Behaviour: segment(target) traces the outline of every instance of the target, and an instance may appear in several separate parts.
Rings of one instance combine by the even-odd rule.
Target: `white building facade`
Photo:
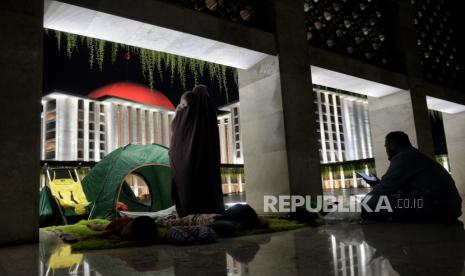
[[[320,159],[323,164],[335,162],[340,162],[364,159],[373,158],[372,142],[368,112],[368,102],[366,98],[345,93],[338,92],[318,87],[314,88],[315,98],[314,103],[316,112],[318,116],[317,121],[319,128],[317,131],[319,135],[320,151]]]
[[[42,98],[43,111],[42,116],[42,160],[75,161],[99,161],[112,151],[127,144],[148,144],[155,143],[170,147],[171,125],[175,115],[174,107],[159,106],[111,96],[96,99],[56,92]],[[360,178],[356,176],[355,170],[360,171],[360,165],[350,173],[344,167],[344,163],[373,158],[372,144],[368,114],[367,99],[357,95],[317,86],[313,90],[315,110],[317,114],[317,122],[320,147],[320,158],[323,168],[322,178],[324,189],[344,188],[364,186]],[[222,165],[231,165],[223,175],[223,189],[225,193],[244,192],[246,187],[242,168],[237,168],[244,162],[239,113],[240,103],[237,101],[219,108],[218,124]],[[368,172],[368,165],[363,165],[363,171]]]
[[[116,98],[108,98],[102,101],[55,92],[44,97],[42,101],[43,110],[42,119],[42,160],[77,161],[99,161],[106,155],[116,149],[130,143],[137,144],[144,144],[157,143],[169,147],[171,134],[171,123],[175,115],[174,111],[160,107],[152,106]]]

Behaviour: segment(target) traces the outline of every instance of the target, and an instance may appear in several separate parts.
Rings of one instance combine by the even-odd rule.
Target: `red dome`
[[[151,90],[145,86],[133,83],[125,82],[121,82],[104,86],[95,90],[88,95],[89,98],[96,99],[100,99],[104,97],[112,97],[129,100],[135,102],[153,106],[165,108],[171,110],[175,110],[174,106],[168,98],[160,92],[156,90]]]

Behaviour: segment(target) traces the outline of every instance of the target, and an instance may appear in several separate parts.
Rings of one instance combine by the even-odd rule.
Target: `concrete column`
[[[0,102],[2,109],[2,115],[0,119],[0,143],[2,147],[2,153],[0,159],[0,174],[3,178],[0,182],[0,188],[2,195],[0,202],[0,210],[4,210],[0,224],[0,245],[25,243],[38,241],[39,203],[40,130],[40,116],[42,85],[42,63],[43,1],[18,0],[3,2],[0,11],[0,36],[3,40],[0,44],[0,87],[2,91]]]
[[[89,161],[89,149],[90,151],[89,142],[89,115],[89,101],[84,101],[83,106],[84,117],[83,118],[84,130],[83,128],[84,134],[83,138],[84,146],[83,148],[84,152],[84,156],[83,154],[84,161]],[[59,132],[57,132],[57,139],[58,141],[58,136]]]
[[[412,103],[412,99],[408,91],[400,91],[400,92],[379,98],[368,97],[369,117],[370,121],[373,146],[373,150],[377,172],[378,176],[382,176],[386,171],[389,165],[389,162],[384,147],[385,137],[389,132],[396,131],[403,131],[408,135],[413,146],[417,148],[417,134],[415,126]]]
[[[94,160],[98,162],[101,158],[100,157],[100,104],[95,103],[94,112]]]
[[[247,180],[247,202],[259,213],[263,212],[263,195],[289,195],[291,191],[289,178],[283,114],[282,97],[277,57],[270,56],[249,70],[238,70],[239,78],[239,95],[241,103],[240,113],[242,138],[243,142],[244,169]]]
[[[465,126],[465,112],[454,114],[449,114],[443,113],[443,121],[445,134],[446,138],[448,155],[449,159],[449,164],[451,171],[453,177],[460,194],[465,195]]]
[[[228,193],[231,194],[232,192],[232,188],[231,177],[232,176],[228,175],[226,176],[226,180],[228,188]]]
[[[239,193],[242,193],[244,191],[243,186],[242,178],[242,174],[240,174],[237,176],[239,191]]]
[[[322,194],[321,171],[320,167],[319,146],[317,138],[317,128],[314,105],[308,50],[307,36],[305,27],[305,17],[301,1],[289,0],[274,0],[275,35],[279,52],[279,67],[283,115],[285,130],[285,137],[290,186],[291,194],[306,195],[313,195]]]
[[[221,164],[229,163],[227,159],[227,147],[225,133],[226,123],[225,125],[224,119],[220,119],[220,124],[218,124],[219,133],[220,149]]]
[[[411,2],[407,0],[403,0],[401,1],[396,1],[398,18],[397,27],[398,32],[404,57],[407,76],[410,90],[412,105],[412,110],[414,118],[415,129],[417,136],[418,149],[432,158],[434,158],[434,146],[427,105],[426,100],[426,89],[421,85],[424,83],[423,78],[423,73],[418,52],[418,48],[416,44],[416,36],[413,17],[413,10],[411,6]]]

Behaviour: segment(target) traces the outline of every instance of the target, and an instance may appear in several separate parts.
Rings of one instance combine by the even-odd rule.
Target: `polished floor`
[[[465,231],[462,223],[450,224],[360,223],[336,218],[330,224],[317,228],[309,228],[286,232],[220,240],[216,244],[188,247],[166,246],[156,246],[80,252],[71,252],[69,247],[53,235],[42,231],[39,244],[0,248],[0,275],[115,275],[292,275],[465,275],[464,263],[465,259]]]

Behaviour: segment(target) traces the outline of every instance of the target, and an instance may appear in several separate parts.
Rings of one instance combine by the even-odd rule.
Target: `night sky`
[[[110,84],[118,82],[127,81],[144,85],[148,87],[149,82],[143,77],[139,57],[135,54],[131,54],[131,58],[127,61],[125,58],[125,50],[120,49],[116,61],[112,65],[111,58],[111,48],[108,42],[105,51],[105,59],[101,73],[96,62],[91,70],[90,68],[89,61],[89,52],[86,46],[80,44],[78,38],[78,53],[74,52],[71,59],[67,57],[66,50],[64,43],[62,42],[60,51],[58,50],[57,41],[53,32],[49,32],[49,34],[44,34],[43,89],[43,95],[56,91],[60,91],[85,96],[97,88]],[[161,81],[158,77],[158,73],[155,71],[155,89],[160,91],[170,99],[175,106],[179,103],[180,97],[185,90],[176,76],[171,87],[170,73],[165,74],[165,81]],[[200,78],[200,83],[207,85],[211,96],[217,106],[226,105],[226,98],[225,91],[220,91],[219,86],[217,82],[211,82],[208,74],[204,74],[204,78]],[[228,91],[229,103],[238,100],[238,88],[234,81],[233,72],[233,68],[228,68]],[[191,90],[194,85],[193,76],[187,75],[187,79],[186,90]]]

